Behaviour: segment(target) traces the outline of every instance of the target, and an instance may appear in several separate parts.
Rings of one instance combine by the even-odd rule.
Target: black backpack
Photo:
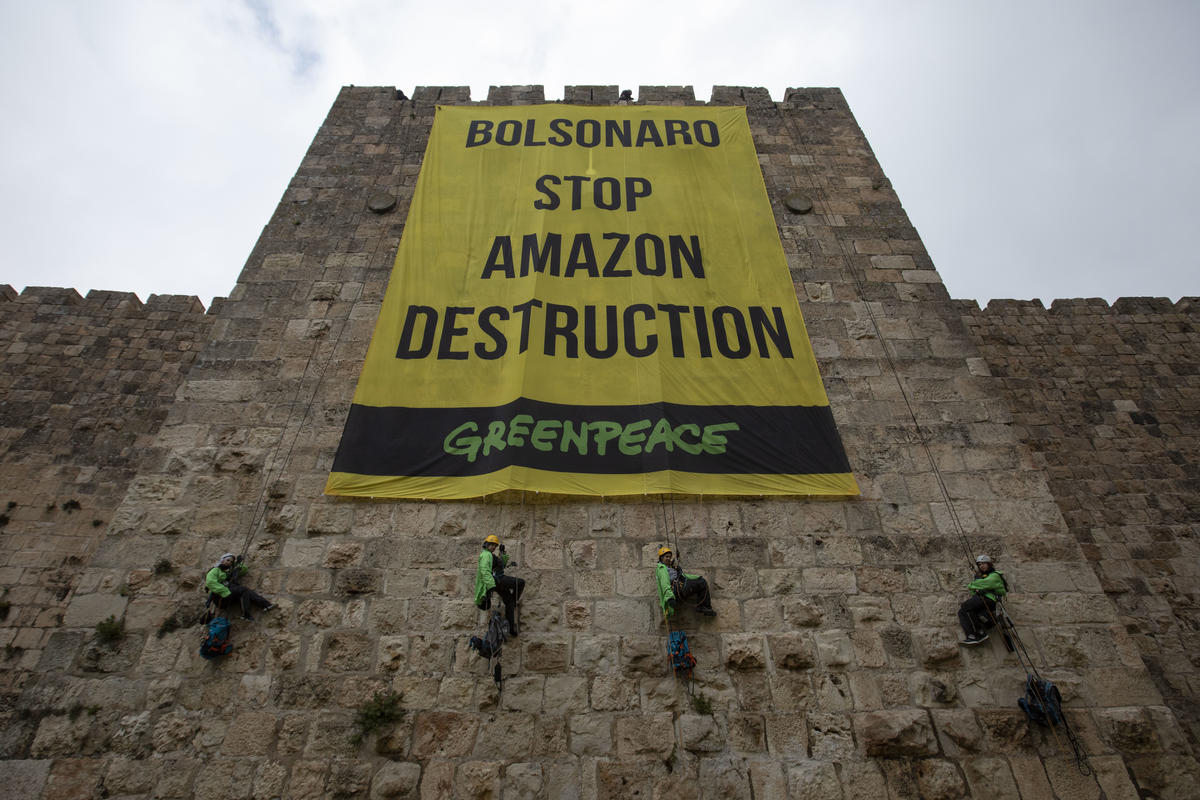
[[[493,610],[484,637],[472,636],[468,644],[469,648],[476,651],[481,657],[489,659],[500,656],[504,642],[509,638],[510,629],[507,621],[498,610]]]
[[[1051,681],[1027,675],[1024,696],[1018,699],[1018,703],[1031,722],[1050,727],[1058,725],[1064,721],[1062,709],[1062,699],[1060,691]]]

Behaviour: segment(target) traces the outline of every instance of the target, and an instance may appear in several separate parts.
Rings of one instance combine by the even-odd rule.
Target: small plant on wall
[[[357,730],[351,738],[352,743],[359,744],[367,737],[403,720],[407,712],[400,705],[402,694],[394,692],[379,692],[370,700],[358,707],[354,722]]]

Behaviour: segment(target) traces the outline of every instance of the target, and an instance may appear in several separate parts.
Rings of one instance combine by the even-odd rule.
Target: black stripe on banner
[[[487,474],[512,465],[550,471],[592,474],[635,474],[665,470],[718,474],[821,474],[850,472],[829,406],[691,406],[663,403],[632,406],[576,406],[522,399],[493,408],[413,408],[352,405],[332,471],[379,476],[470,476]]]

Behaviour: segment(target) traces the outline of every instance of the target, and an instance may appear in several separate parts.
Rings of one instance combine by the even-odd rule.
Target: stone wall
[[[1,520],[0,580],[3,614],[0,643],[5,645],[3,685],[11,692],[31,677],[56,628],[80,624],[67,613],[67,603],[137,470],[149,463],[144,456],[161,427],[179,385],[208,335],[212,321],[196,297],[152,295],[144,305],[133,293],[90,291],[85,299],[73,290],[30,287],[20,294],[7,285],[0,286],[0,482]],[[126,604],[113,583],[96,608],[120,616]]]
[[[398,502],[324,497],[322,491],[394,258],[436,104],[471,102],[466,87],[419,87],[410,101],[389,88],[343,88],[253,252],[137,470],[65,598],[66,617],[45,642],[5,666],[7,692],[0,718],[8,790],[43,797],[708,797],[1186,797],[1200,772],[1174,714],[1050,490],[1043,462],[1020,441],[1010,408],[838,90],[792,89],[777,103],[762,88],[715,87],[710,103],[745,105],[784,248],[839,428],[863,495],[843,502],[788,498],[578,498],[511,493],[471,502]],[[1018,590],[1010,607],[1040,668],[1062,687],[1095,776],[1080,775],[1062,736],[1029,726],[1015,704],[1025,673],[997,639],[970,651],[958,647],[954,612],[977,551],[995,554]],[[503,693],[465,642],[482,624],[469,596],[480,540],[490,532],[503,537],[529,586],[522,605],[522,635],[505,649]],[[199,575],[221,552],[248,550],[254,583],[280,605],[253,623],[235,622],[235,653],[220,663],[200,661],[196,628],[172,629],[199,608]],[[655,549],[668,540],[714,584],[717,619],[681,614],[699,662],[693,693],[670,676],[651,574]],[[406,718],[356,740],[356,716],[382,691],[400,692]],[[689,87],[639,87],[636,102],[699,104]],[[115,604],[124,609],[124,638],[101,644],[92,626]],[[543,103],[541,86],[492,87],[489,103]],[[616,103],[615,85],[566,88],[571,102]],[[812,214],[792,214],[783,201],[796,192],[813,200]],[[399,201],[388,214],[370,212],[367,201],[382,192]]]
[[[1014,412],[1014,427],[1045,467],[1048,483],[1068,526],[1116,608],[1165,700],[1184,724],[1193,752],[1200,744],[1200,503],[1200,304],[1194,299],[1125,298],[1110,306],[1101,299],[1055,301],[1048,310],[1039,302],[993,301],[983,310],[964,303],[964,320]]]

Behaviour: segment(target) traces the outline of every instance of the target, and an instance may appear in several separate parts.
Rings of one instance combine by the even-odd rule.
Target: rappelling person
[[[988,636],[980,621],[981,616],[986,620],[996,620],[995,612],[997,601],[1007,594],[1007,584],[1002,573],[995,569],[990,556],[981,554],[975,559],[978,576],[969,583],[967,588],[972,592],[972,596],[962,603],[958,612],[958,617],[964,633],[961,643],[967,645],[977,645],[987,640]]]
[[[227,608],[231,599],[239,601],[243,619],[249,621],[253,619],[249,613],[251,603],[265,611],[273,609],[275,605],[248,587],[241,585],[240,578],[247,573],[249,568],[245,564],[242,556],[236,556],[232,553],[225,553],[213,567],[206,573],[205,586],[210,592],[210,600],[214,600],[219,608]]]
[[[516,607],[525,586],[525,580],[503,574],[505,567],[509,565],[509,557],[505,552],[505,548],[496,535],[490,535],[485,538],[482,550],[479,555],[475,587],[475,603],[482,611],[491,607],[490,595],[493,591],[499,595],[505,606],[505,616],[510,629],[510,635],[514,637],[518,635],[516,619]]]
[[[674,555],[669,547],[664,546],[658,549],[658,562],[655,567],[656,580],[659,594],[660,604],[665,615],[673,615],[676,609],[677,600],[696,597],[696,611],[707,616],[716,616],[716,611],[712,608],[710,594],[706,580],[702,576],[683,573],[681,567],[674,562]]]

